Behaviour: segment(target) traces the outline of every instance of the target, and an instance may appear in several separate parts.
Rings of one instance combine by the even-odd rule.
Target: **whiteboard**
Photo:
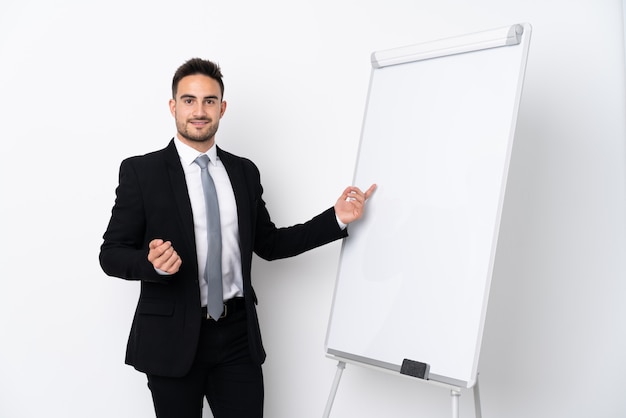
[[[507,175],[531,32],[530,25],[524,24],[385,51],[372,54],[372,70],[353,184],[361,185],[378,184],[378,189],[368,202],[364,218],[350,226],[350,235],[343,243],[326,340],[327,355],[398,371],[405,359],[427,364],[430,368],[428,379],[457,386],[472,387],[475,383]]]

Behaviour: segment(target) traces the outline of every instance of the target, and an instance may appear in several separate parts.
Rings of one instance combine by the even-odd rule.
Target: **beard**
[[[205,121],[209,122],[205,130],[199,130],[195,128],[187,121],[177,121],[177,130],[180,135],[184,138],[192,142],[203,143],[207,142],[213,139],[217,131],[219,126],[219,121],[214,124],[210,124],[210,119],[192,119],[198,121]]]

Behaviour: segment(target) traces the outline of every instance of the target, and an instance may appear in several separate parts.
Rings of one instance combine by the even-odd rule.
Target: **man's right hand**
[[[148,259],[158,271],[168,274],[172,274],[177,273],[182,263],[182,260],[174,249],[170,241],[164,241],[161,239],[154,239],[149,244],[149,248]]]

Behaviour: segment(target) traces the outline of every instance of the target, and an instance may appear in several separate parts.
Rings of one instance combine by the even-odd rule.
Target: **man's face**
[[[175,118],[178,135],[181,141],[202,152],[207,150],[214,144],[214,136],[218,129],[220,120],[226,109],[226,102],[222,100],[219,82],[205,75],[191,75],[181,79],[178,85],[177,97],[169,102],[171,113]]]

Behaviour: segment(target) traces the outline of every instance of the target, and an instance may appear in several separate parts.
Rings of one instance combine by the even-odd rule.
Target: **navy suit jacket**
[[[126,363],[145,373],[174,377],[184,376],[189,370],[195,357],[201,326],[201,311],[197,259],[192,212],[184,174],[173,139],[166,148],[146,155],[128,158],[121,163],[114,207],[100,250],[100,264],[107,275],[141,282],[140,294],[130,333],[126,355]],[[229,176],[236,200],[239,228],[245,305],[247,313],[250,352],[253,360],[260,365],[265,359],[256,310],[257,301],[251,281],[251,268],[253,252],[267,260],[289,257],[346,236],[347,232],[338,227],[333,207],[328,209],[305,223],[285,228],[277,228],[271,220],[262,197],[259,170],[250,160],[233,155],[218,148],[218,154]],[[169,276],[159,275],[147,258],[149,242],[157,237],[171,242],[183,261],[177,274]]]

